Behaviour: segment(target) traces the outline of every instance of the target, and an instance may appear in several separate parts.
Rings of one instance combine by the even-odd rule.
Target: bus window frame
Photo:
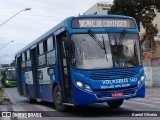
[[[115,67],[111,68],[106,68],[98,69],[100,68],[94,69],[85,69],[75,68],[70,62],[71,67],[76,70],[85,70],[89,71],[87,70],[91,71],[102,70],[108,70],[115,69]],[[75,34],[88,34],[85,32],[75,32],[71,34],[70,35],[70,39],[72,35]],[[139,44],[139,46],[140,46],[140,41],[139,34],[136,32],[128,32],[126,33],[136,34],[137,34],[137,35],[139,39],[138,38]],[[140,64],[136,66],[130,67],[128,68],[134,68],[140,66],[142,66],[142,60],[140,55]],[[112,32],[104,32],[96,31],[96,34],[102,33],[100,34],[107,33],[114,33]],[[124,67],[118,67],[117,69],[126,68]],[[141,51],[141,47],[138,47],[140,48]],[[108,41],[110,42],[110,40]],[[110,45],[111,45],[112,44],[110,44]],[[140,54],[141,54],[141,53],[140,52]]]
[[[38,64],[38,68],[41,68],[49,66],[54,66],[52,65],[56,64],[56,53],[55,40],[55,36],[53,33],[49,35],[40,41],[38,42],[37,47],[37,57],[38,59],[37,60]],[[55,59],[53,64],[48,64],[47,59],[47,54],[52,52],[55,51],[55,56],[54,57]],[[50,37],[54,38],[53,39],[53,49],[48,51],[48,47],[47,42]],[[39,58],[42,56],[44,56],[45,62],[44,64],[40,65],[39,64]],[[40,44],[42,44],[43,42],[43,52],[44,53],[40,54]]]
[[[30,49],[29,49],[27,50],[26,51],[26,61],[31,59]],[[29,52],[29,57],[28,55]]]
[[[53,48],[51,50],[48,50],[48,44],[47,44],[47,51],[46,51],[46,66],[52,66],[56,64],[56,46],[55,45],[56,43],[55,35],[51,34],[50,36],[47,37],[46,41],[48,41],[51,36],[53,41],[52,42],[54,42],[52,43],[53,44]],[[47,54],[51,53],[51,52],[54,52],[55,56],[53,56],[54,57],[54,63],[53,64],[48,64],[48,57],[47,57]],[[48,42],[47,42],[48,43]]]
[[[21,69],[23,72],[26,71],[26,51],[25,51],[21,54],[20,58],[21,56]],[[24,61],[23,58],[23,54],[24,56]],[[23,65],[24,65],[24,66],[23,67]]]
[[[37,61],[38,65],[37,63],[38,67],[38,68],[42,68],[46,66],[46,57],[44,49],[44,39],[42,39],[37,45],[36,47],[37,51]],[[45,63],[41,65],[39,64],[39,60],[41,56],[43,56],[44,54],[45,62]],[[40,45],[43,45],[42,50],[43,48],[43,53],[40,53],[40,48],[41,50]]]

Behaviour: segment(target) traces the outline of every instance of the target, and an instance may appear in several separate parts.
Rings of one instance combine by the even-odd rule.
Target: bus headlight
[[[91,91],[91,87],[88,85],[84,85],[84,89],[88,91]]]
[[[7,83],[10,81],[6,80],[6,84]]]
[[[142,76],[140,81],[144,81],[146,79],[144,78],[146,77]]]
[[[77,87],[78,87],[87,91],[92,92],[92,90],[90,86],[86,84],[79,81],[75,81]]]
[[[142,82],[143,83],[145,79],[145,78],[144,74],[143,76],[141,76],[140,80],[138,82],[138,86],[140,86]]]
[[[76,81],[76,84],[77,86],[82,88],[83,87],[83,83],[79,81]]]

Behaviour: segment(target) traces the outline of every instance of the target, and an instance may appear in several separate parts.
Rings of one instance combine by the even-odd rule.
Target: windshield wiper
[[[94,41],[99,45],[101,49],[103,49],[105,53],[105,57],[108,62],[106,47],[105,46],[103,34],[102,37],[103,42],[101,42],[98,38],[92,31],[93,30],[88,30],[89,35],[94,39],[92,40],[96,40]]]
[[[124,52],[121,49],[124,49],[120,47],[123,47],[124,45],[123,45],[123,39],[124,39],[125,34],[126,30],[123,30],[120,36],[119,40],[116,39],[116,36],[114,34],[115,44],[117,49],[119,50],[115,52],[117,53],[117,56],[118,56],[118,61],[120,61],[120,59],[121,57],[124,57],[125,60],[128,60],[127,57],[125,55],[123,55],[123,53],[121,54],[121,52]],[[122,56],[123,55],[123,56]]]
[[[104,47],[105,57],[108,62],[108,60],[106,48],[104,41],[104,36],[102,35],[103,45]]]
[[[118,51],[116,50],[116,52],[118,56],[118,62],[119,60],[120,52],[117,52],[119,51],[119,45],[115,35],[114,33],[114,36],[116,48],[117,49],[118,49]],[[114,47],[114,49],[115,49],[115,48]]]
[[[91,36],[100,47],[102,49],[104,49],[104,47],[100,40],[98,38],[92,31],[93,30],[88,30],[89,35]]]
[[[120,35],[119,42],[119,44],[123,45],[121,44],[123,44],[123,40],[126,33],[126,30],[123,30]]]

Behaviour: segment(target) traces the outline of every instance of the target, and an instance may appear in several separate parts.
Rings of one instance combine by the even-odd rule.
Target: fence
[[[145,59],[143,62],[145,73],[147,77],[146,86],[153,87],[159,87],[160,85],[160,58],[154,58],[150,59]]]

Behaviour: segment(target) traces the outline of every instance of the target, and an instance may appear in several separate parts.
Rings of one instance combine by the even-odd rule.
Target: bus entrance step
[[[39,102],[43,101],[39,98],[36,98],[37,103],[38,102]]]
[[[71,103],[63,103],[64,105],[73,106],[75,105]]]

